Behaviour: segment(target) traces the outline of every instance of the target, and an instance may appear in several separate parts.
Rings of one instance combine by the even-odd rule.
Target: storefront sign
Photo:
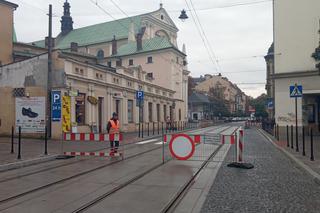
[[[71,97],[69,96],[63,96],[62,99],[62,128],[63,132],[70,132],[71,128]]]
[[[61,91],[52,91],[51,95],[51,99],[52,103],[51,102],[52,112],[52,121],[60,121],[61,119]]]
[[[88,96],[87,98],[88,102],[94,105],[97,105],[98,101],[98,99],[92,96]]]
[[[20,125],[22,133],[41,133],[45,132],[45,128],[46,122],[45,123],[46,116],[45,109],[45,104],[46,100],[45,97],[30,97],[28,98],[24,97],[22,98],[16,98],[16,108],[15,106],[16,114],[16,129],[18,129]]]

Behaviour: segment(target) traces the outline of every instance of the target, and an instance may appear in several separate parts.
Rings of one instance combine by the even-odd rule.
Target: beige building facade
[[[189,72],[187,68],[186,51],[180,51],[177,46],[177,34],[178,30],[162,6],[159,10],[150,13],[77,29],[73,29],[69,2],[64,3],[64,14],[61,21],[61,32],[54,40],[51,91],[60,91],[62,95],[71,96],[71,115],[72,132],[105,132],[107,123],[113,112],[118,112],[121,123],[121,131],[128,132],[138,130],[139,121],[161,128],[168,118],[174,122],[182,122],[187,120],[187,93]],[[43,40],[25,44],[16,42],[16,50],[21,58],[27,52],[31,52],[36,56],[30,55],[26,58],[0,68],[0,86],[11,92],[18,88],[22,88],[26,91],[30,87],[36,87],[41,91],[46,91],[48,71],[47,62],[47,53],[43,52],[48,42]],[[52,138],[61,138],[62,130],[62,121],[51,121]],[[140,90],[144,91],[145,97],[140,114],[135,93]],[[11,131],[9,125],[0,131],[1,134],[6,134]],[[6,109],[10,111],[15,109],[15,105],[7,104]],[[28,96],[33,97],[32,92]],[[49,107],[48,99],[45,95]]]
[[[13,42],[15,41],[14,22],[14,10],[19,6],[8,1],[0,0],[0,15],[1,13],[0,26],[0,65],[11,63],[13,59]]]
[[[294,98],[290,98],[289,87],[295,84],[303,85],[303,97],[298,99],[298,124],[300,127],[303,125],[319,128],[320,108],[320,80],[319,69],[316,68],[317,61],[312,56],[319,44],[319,38],[320,2],[316,0],[311,0],[307,2],[296,0],[278,0],[274,2],[274,45],[275,73],[273,76],[275,83],[275,120],[280,126],[295,125],[295,102]]]
[[[196,91],[204,93],[208,93],[211,88],[216,89],[218,89],[222,91],[222,95],[228,108],[230,113],[235,113],[239,112],[244,113],[246,112],[247,98],[247,96],[235,85],[227,79],[227,78],[220,75],[210,75],[206,74],[204,80],[196,85],[195,88]]]

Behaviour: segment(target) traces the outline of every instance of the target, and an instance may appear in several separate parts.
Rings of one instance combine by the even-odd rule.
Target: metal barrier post
[[[152,130],[154,136],[155,132],[155,122],[153,122],[153,132]]]
[[[138,135],[139,139],[140,138],[141,124],[139,121]]]
[[[289,127],[287,124],[286,128],[287,140],[287,147],[290,147],[289,140]]]
[[[150,132],[149,129],[150,131],[149,126],[149,121],[147,124],[147,134],[149,137],[150,134]]]
[[[47,141],[48,138],[47,137],[48,133],[47,135],[48,131],[47,130],[47,126],[45,126],[45,150],[44,154],[47,155],[48,155],[47,147],[47,143],[48,139]]]
[[[142,133],[142,139],[144,136],[144,123],[142,123],[142,130],[141,135]]]
[[[303,152],[302,150],[302,155],[305,156],[305,129],[303,125],[302,127],[302,146]]]
[[[279,125],[277,123],[277,140],[279,141],[280,137],[279,134],[280,136],[279,131]]]
[[[299,147],[298,134],[298,127],[296,124],[296,129],[295,127],[296,131],[295,133],[296,139],[296,152],[299,152]]]
[[[18,155],[17,159],[21,159],[21,126],[19,126],[18,139]]]
[[[165,153],[164,138],[164,132],[162,127],[162,163],[164,164],[165,163],[165,159],[164,155]]]
[[[314,156],[313,141],[313,130],[311,127],[310,138],[310,146],[311,150],[309,151],[311,151],[310,160],[313,161],[314,161]]]
[[[11,139],[11,154],[15,153],[14,152],[14,128],[12,125]]]
[[[157,125],[158,136],[160,133],[160,129],[159,128],[160,122],[158,120]]]
[[[291,147],[293,150],[293,125],[291,125]]]

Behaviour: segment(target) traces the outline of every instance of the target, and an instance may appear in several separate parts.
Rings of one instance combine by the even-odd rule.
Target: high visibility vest
[[[118,129],[120,129],[120,125],[118,119],[115,123],[114,120],[110,120],[111,126],[109,133],[112,134],[119,134],[120,130]]]

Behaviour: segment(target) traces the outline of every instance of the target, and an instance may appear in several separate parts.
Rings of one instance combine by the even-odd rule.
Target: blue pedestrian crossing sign
[[[290,97],[293,98],[302,97],[303,91],[302,85],[298,85],[296,84],[292,86],[290,86]]]

